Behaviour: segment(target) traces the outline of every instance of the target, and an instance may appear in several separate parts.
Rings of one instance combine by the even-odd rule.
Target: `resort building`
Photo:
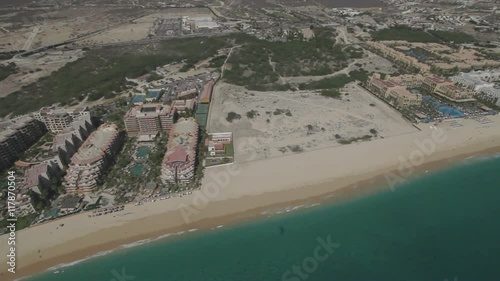
[[[22,116],[17,118],[5,121],[0,123],[0,170],[9,167],[18,157],[21,153],[25,151],[40,139],[46,133],[45,127],[42,123],[28,116]]]
[[[455,84],[452,81],[440,76],[436,75],[432,75],[425,77],[422,84],[422,88],[427,92],[429,93],[433,93],[435,92],[437,87],[440,86],[447,85],[451,85]]]
[[[73,194],[69,194],[61,199],[60,212],[64,214],[70,213],[78,210],[82,207],[83,203],[83,199],[84,198],[79,195]]]
[[[132,136],[144,135],[155,136],[161,131],[169,132],[173,125],[176,111],[174,107],[157,103],[151,104],[144,104],[131,109],[125,114],[124,121],[127,133]]]
[[[47,129],[48,130],[53,133],[59,133],[71,127],[73,122],[83,116],[87,116],[90,117],[90,112],[87,107],[81,107],[70,109],[58,108],[54,106],[49,107],[45,107],[33,114],[33,118],[40,121],[44,123]]]
[[[83,142],[84,142],[94,129],[91,121],[90,116],[83,116],[76,121],[72,123],[72,127],[66,129],[62,132],[56,135],[53,140],[52,145],[52,152],[58,154],[64,166],[69,165],[71,161],[71,157],[76,153]]]
[[[197,143],[199,126],[194,118],[190,117],[191,118],[183,118],[179,119],[170,132],[167,148],[162,164],[161,173],[161,179],[163,183],[178,184],[184,185],[193,182],[195,169]]]
[[[176,112],[180,113],[181,114],[188,112],[193,112],[195,107],[196,102],[195,99],[188,99],[186,100],[174,100],[171,105],[171,106],[175,108]]]
[[[494,104],[498,106],[500,106],[500,90],[499,88],[489,87],[484,87],[486,88],[481,88],[477,95],[477,96]]]
[[[495,70],[478,71],[474,71],[466,73],[461,73],[450,78],[456,83],[456,84],[467,88],[473,90],[479,94],[483,92],[489,92],[494,91],[495,83],[500,82],[500,69],[493,69]]]
[[[212,80],[211,80],[206,84],[204,85],[202,93],[199,99],[199,102],[202,103],[210,103],[212,93],[214,85],[214,81]]]
[[[397,108],[404,108],[406,107],[420,105],[422,101],[422,95],[416,93],[412,93],[407,89],[405,84],[399,83],[393,79],[387,80],[381,79],[380,75],[377,73],[373,74],[367,84],[367,88],[373,93],[378,96],[382,98],[387,102]]]
[[[94,190],[100,182],[103,172],[108,168],[110,161],[114,156],[119,145],[119,132],[116,125],[112,124],[105,124],[100,126],[97,130],[92,133],[79,149],[77,153],[71,158],[71,163],[64,178],[64,185],[67,192],[90,192]]]
[[[478,50],[461,47],[457,50],[448,46],[436,43],[427,43],[400,41],[387,41],[375,42],[371,41],[366,43],[371,49],[386,58],[405,68],[417,70],[422,73],[434,72],[445,72],[466,71],[491,68],[500,66],[500,62],[489,59],[484,59]]]
[[[197,97],[198,93],[198,89],[196,83],[197,82],[193,82],[188,84],[187,85],[182,87],[181,89],[177,89],[178,94],[177,95],[177,99],[192,99]]]
[[[407,55],[404,53],[387,46],[385,44],[371,41],[366,44],[387,59],[391,60],[403,67],[410,69],[415,69],[422,73],[426,73],[430,71],[431,67],[428,65],[419,61],[417,58]]]
[[[476,101],[473,97],[474,93],[474,91],[469,89],[460,87],[453,84],[444,83],[446,84],[441,84],[437,86],[434,92],[434,94],[438,95],[452,101],[457,102],[461,102]]]
[[[367,88],[373,93],[378,96],[382,97],[386,97],[387,93],[390,88],[394,86],[394,83],[392,83],[381,78],[380,74],[376,73],[371,76],[371,77],[367,84]]]
[[[417,106],[421,104],[422,102],[422,95],[418,94],[412,93],[409,91],[404,87],[392,87],[388,92],[388,93],[387,97],[389,102],[397,108],[404,108],[412,106]]]
[[[232,132],[225,132],[223,133],[213,133],[209,134],[209,135],[205,142],[209,155],[212,156],[223,154],[226,152],[225,145],[230,144],[232,144]]]
[[[15,209],[16,215],[19,217],[26,216],[33,213],[37,213],[34,207],[31,202],[31,197],[27,194],[17,194],[15,204],[16,208]]]
[[[437,75],[433,75],[425,77],[422,84],[422,88],[429,93],[435,94],[452,101],[457,102],[463,102],[474,101],[474,91],[468,88],[461,87],[457,85],[452,81]]]
[[[489,87],[493,87],[494,83],[483,80],[478,76],[474,75],[471,75],[471,73],[459,73],[461,74],[451,77],[451,80],[456,83],[456,84],[478,92],[482,88]]]
[[[207,150],[208,154],[204,162],[204,166],[211,166],[221,164],[227,164],[233,162],[234,158],[234,154],[233,137],[232,132],[225,132],[221,133],[210,133],[205,140],[205,146]]]
[[[59,166],[56,162],[51,160],[47,160],[39,164],[32,166],[26,170],[24,174],[24,178],[21,184],[22,187],[30,189],[34,192],[38,194],[42,194],[42,190],[49,187],[55,183],[57,184],[61,178],[61,170]]]
[[[407,75],[391,76],[387,79],[387,80],[392,83],[403,85],[407,87],[408,88],[416,88],[421,87],[424,79],[424,76],[423,76],[419,74],[414,75],[412,74],[405,74]]]

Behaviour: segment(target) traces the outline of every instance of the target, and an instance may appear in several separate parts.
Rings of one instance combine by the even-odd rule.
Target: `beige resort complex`
[[[116,125],[112,124],[105,124],[100,126],[97,130],[92,133],[79,149],[77,153],[73,155],[71,163],[64,178],[64,185],[67,192],[89,192],[94,191],[101,179],[103,172],[109,166],[110,158],[114,157],[118,146],[119,132]]]
[[[186,185],[193,182],[195,169],[197,143],[198,141],[198,132],[199,128],[198,124],[194,118],[190,117],[191,118],[180,118],[175,124],[170,132],[169,139],[167,145],[167,150],[164,156],[161,171],[161,179],[163,183],[178,184]]]

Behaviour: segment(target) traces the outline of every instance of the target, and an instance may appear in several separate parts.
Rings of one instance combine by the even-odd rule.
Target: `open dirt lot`
[[[13,10],[5,14],[0,14],[0,51],[27,50],[58,43],[97,31],[103,31],[93,36],[77,42],[81,45],[134,41],[147,38],[154,22],[159,18],[177,18],[181,16],[212,16],[210,10],[205,8],[183,8],[155,10],[151,9],[127,8],[118,9],[79,7],[60,10],[42,9],[30,12]]]
[[[139,40],[147,38],[156,20],[161,19],[178,18],[182,16],[187,16],[191,17],[198,16],[212,16],[210,10],[202,8],[193,8],[191,9],[187,8],[185,9],[176,9],[164,10],[160,12],[156,12],[137,19],[132,22],[121,25],[110,29],[102,33],[79,42],[78,44],[88,45],[89,44],[98,44],[118,42],[123,42]]]
[[[361,137],[372,134],[372,138],[383,138],[417,131],[412,125],[401,117],[399,113],[382,102],[363,89],[353,83],[346,86],[342,99],[327,98],[313,91],[279,92],[259,92],[249,91],[239,87],[221,82],[216,85],[210,111],[208,132],[219,132],[232,131],[235,139],[235,161],[242,162],[280,156],[303,151],[308,151],[341,145],[338,140]],[[231,111],[242,116],[229,122],[225,119]],[[247,112],[252,112],[253,118],[247,116]],[[371,133],[370,129],[376,129],[376,134]]]
[[[27,50],[62,42],[90,32],[94,32],[104,28],[108,28],[127,21],[136,18],[139,11],[133,10],[116,13],[111,10],[96,8],[87,8],[81,7],[80,8],[57,10],[58,9],[43,9],[36,11],[31,11],[32,13],[23,17],[23,11],[16,12],[0,18],[0,40],[2,43],[0,46],[0,51],[23,50]],[[15,21],[20,17],[21,21]]]
[[[366,57],[357,60],[355,66],[361,65],[360,67],[369,72],[375,72],[379,73],[392,74],[398,71],[397,67],[395,67],[393,63],[386,59],[370,52],[371,51],[363,50],[367,55]]]

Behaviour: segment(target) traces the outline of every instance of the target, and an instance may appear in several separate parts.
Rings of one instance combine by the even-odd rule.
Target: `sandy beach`
[[[474,155],[489,155],[500,152],[500,116],[487,116],[491,123],[470,119],[450,120],[437,124],[420,124],[416,132],[363,142],[272,158],[210,168],[206,170],[202,189],[189,195],[137,206],[127,204],[124,211],[93,218],[84,213],[36,226],[17,232],[17,274],[7,272],[6,256],[7,250],[6,235],[0,236],[0,265],[1,279],[6,281],[37,273],[59,264],[72,262],[100,252],[117,248],[121,245],[174,232],[206,228],[238,222],[261,215],[265,211],[281,209],[300,204],[312,204],[326,199],[344,200],[390,187],[396,193],[398,184],[427,171],[431,171],[455,164]]]

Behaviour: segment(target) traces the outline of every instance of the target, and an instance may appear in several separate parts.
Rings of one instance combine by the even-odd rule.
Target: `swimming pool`
[[[144,165],[141,163],[139,163],[135,165],[130,169],[131,174],[136,175],[140,175],[142,174]]]
[[[464,117],[465,115],[463,112],[457,109],[451,107],[445,106],[442,106],[438,107],[438,110],[446,116],[454,117],[457,118]]]
[[[149,147],[145,146],[141,146],[137,148],[136,157],[139,158],[146,158],[148,155],[150,151]]]
[[[424,96],[423,98],[424,102],[428,103],[434,106],[437,110],[445,115],[445,116],[457,118],[464,117],[465,115],[463,112],[455,108],[443,105],[438,101],[428,96]]]

